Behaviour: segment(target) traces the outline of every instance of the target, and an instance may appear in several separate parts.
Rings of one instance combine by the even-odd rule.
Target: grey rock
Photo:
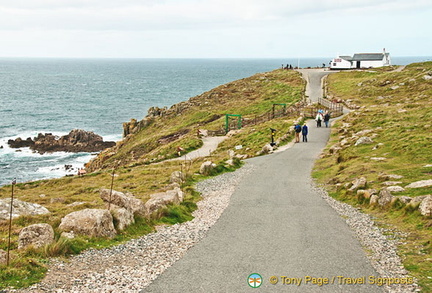
[[[84,210],[73,212],[67,215],[61,220],[61,224],[59,225],[59,229],[65,232],[69,232],[73,231],[75,234],[79,234],[94,237],[106,237],[111,238],[115,236],[116,232],[113,223],[113,218],[111,214],[108,210],[94,209],[84,209]]]
[[[32,246],[36,248],[42,247],[46,245],[51,244],[54,240],[54,231],[50,224],[43,223],[41,224],[34,224],[26,227],[21,230],[19,234],[18,245],[18,249],[23,249],[29,246]]]
[[[420,213],[424,216],[432,216],[432,195],[427,195],[422,201],[419,207]]]
[[[388,186],[387,189],[390,192],[394,192],[392,193],[399,192],[403,192],[406,190],[400,186]]]
[[[130,225],[134,223],[135,223],[135,221],[133,213],[129,210],[125,208],[116,206],[117,205],[111,205],[110,210],[114,220],[117,224],[117,229],[121,231],[123,230]]]
[[[13,204],[12,215],[12,219],[24,215],[38,215],[47,214],[51,212],[44,207],[38,204],[34,203],[25,202],[14,198]],[[10,206],[11,198],[4,198],[0,200],[0,220],[9,219],[10,215]]]
[[[354,191],[358,189],[364,189],[366,187],[367,181],[365,177],[361,177],[359,178],[358,178],[353,181],[352,180],[352,185],[349,189],[349,191]]]
[[[406,186],[405,188],[419,188],[428,187],[432,186],[432,179],[428,179],[430,180],[423,180],[414,182]]]
[[[180,171],[174,171],[170,176],[170,183],[176,183],[181,184],[185,181],[186,177],[184,173]]]
[[[390,205],[393,200],[394,197],[393,196],[387,188],[385,188],[381,190],[378,197],[379,197],[378,202],[379,205],[384,207]]]
[[[112,190],[112,192],[108,189],[100,189],[100,196],[103,201],[126,209],[132,212],[133,215],[144,216],[145,212],[144,202],[141,200],[134,197],[133,194],[127,193],[123,193],[118,191]]]
[[[207,161],[203,163],[202,164],[200,167],[199,173],[203,175],[210,175],[212,171],[216,166],[217,165],[210,161]]]

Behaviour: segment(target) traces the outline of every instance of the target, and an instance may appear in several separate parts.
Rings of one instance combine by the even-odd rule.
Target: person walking
[[[324,122],[326,127],[328,127],[330,118],[330,116],[329,112],[326,112],[324,116]]]
[[[298,123],[294,126],[295,134],[295,142],[298,143],[300,142],[300,134],[302,130],[302,128],[300,124]]]
[[[322,113],[320,112],[318,112],[316,116],[316,119],[315,119],[317,123],[317,127],[321,127],[321,123],[323,119]]]
[[[302,138],[303,142],[307,142],[308,128],[306,124],[306,121],[305,121],[303,126],[302,129]]]

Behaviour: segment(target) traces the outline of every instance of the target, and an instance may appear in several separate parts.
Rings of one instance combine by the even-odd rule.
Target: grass
[[[431,178],[432,168],[424,166],[432,163],[431,141],[432,101],[432,80],[423,77],[432,75],[432,63],[409,64],[402,72],[392,72],[387,69],[380,69],[371,71],[350,71],[333,74],[328,77],[328,94],[356,105],[360,108],[351,112],[333,127],[329,143],[321,158],[316,163],[313,175],[319,183],[324,185],[334,197],[358,207],[374,216],[380,224],[391,227],[395,230],[408,235],[399,248],[404,265],[411,275],[415,276],[425,292],[432,292],[432,253],[430,241],[432,237],[432,218],[421,216],[417,209],[398,203],[389,208],[370,207],[367,201],[347,192],[343,185],[361,176],[367,177],[368,189],[374,189],[378,191],[384,187],[380,178],[380,173],[402,175],[399,185],[403,187],[413,182]],[[432,193],[432,188],[409,189],[393,195],[415,197]],[[360,136],[370,136],[373,140],[372,144],[354,146]],[[340,151],[331,151],[333,146],[341,146]],[[374,157],[386,158],[381,161],[374,161]],[[371,131],[366,134],[357,134],[363,130]],[[343,139],[348,143],[341,147]]]
[[[34,216],[22,216],[13,220],[12,229],[12,261],[10,266],[0,265],[0,288],[13,287],[27,287],[41,279],[47,270],[47,262],[50,257],[67,257],[87,249],[110,247],[141,236],[153,231],[157,225],[179,223],[191,220],[200,196],[194,189],[195,182],[225,172],[233,171],[241,165],[240,160],[234,158],[234,165],[226,164],[229,157],[228,151],[239,145],[244,147],[240,150],[235,150],[237,154],[253,156],[270,140],[270,127],[278,130],[275,139],[280,139],[292,125],[292,117],[274,119],[262,124],[243,128],[225,140],[211,157],[196,159],[189,163],[182,161],[163,161],[177,156],[177,147],[181,145],[187,152],[199,148],[203,142],[195,136],[199,128],[214,130],[223,128],[224,113],[235,113],[250,117],[263,114],[271,110],[273,103],[294,103],[301,99],[304,84],[299,74],[293,71],[276,70],[272,72],[260,74],[224,85],[196,97],[191,98],[189,102],[181,105],[184,109],[172,116],[158,117],[146,127],[123,141],[115,148],[102,152],[89,168],[95,171],[82,177],[65,177],[57,179],[20,183],[15,186],[15,198],[25,201],[41,204],[49,210],[51,214]],[[115,168],[114,190],[131,193],[145,202],[151,194],[163,191],[169,184],[170,174],[175,171],[185,172],[187,180],[181,187],[185,194],[185,200],[179,205],[172,205],[161,211],[156,219],[135,218],[135,223],[120,232],[112,239],[94,238],[79,236],[73,239],[63,239],[58,228],[62,218],[69,213],[87,208],[103,209],[107,207],[98,195],[101,188],[110,188],[113,168]],[[34,223],[47,223],[53,226],[55,233],[55,243],[42,248],[17,250],[17,242],[19,233],[22,228]],[[7,250],[8,221],[0,221],[0,249]],[[197,173],[201,164],[207,160],[213,161],[217,166],[211,173],[204,176]],[[10,197],[11,186],[2,186],[0,190],[0,198]],[[287,139],[280,144],[286,143]]]

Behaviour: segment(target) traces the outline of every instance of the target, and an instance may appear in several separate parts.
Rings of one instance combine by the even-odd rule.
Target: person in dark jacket
[[[307,142],[308,128],[306,124],[306,122],[304,122],[304,124],[302,128],[302,136],[303,142]]]
[[[326,127],[328,127],[330,118],[330,116],[329,112],[326,112],[324,116],[324,120],[323,120],[325,124]]]

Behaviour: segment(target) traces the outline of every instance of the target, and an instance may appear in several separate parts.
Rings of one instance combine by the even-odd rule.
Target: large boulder
[[[51,243],[54,242],[54,231],[50,224],[43,223],[41,224],[34,224],[26,227],[21,230],[19,234],[18,243],[18,249],[23,249],[28,246],[32,246],[36,248],[42,247]]]
[[[123,193],[118,191],[107,189],[100,189],[100,196],[103,201],[107,202],[126,209],[132,212],[133,215],[141,216],[145,216],[145,211],[144,202],[139,199],[135,198],[132,193]]]
[[[113,217],[114,221],[116,224],[116,228],[121,231],[123,230],[128,226],[134,223],[135,223],[135,221],[133,213],[129,210],[125,208],[114,205],[112,205],[110,210]]]
[[[68,232],[72,231],[76,234],[86,235],[92,237],[104,237],[111,238],[116,235],[116,231],[113,224],[113,218],[111,214],[108,210],[96,209],[84,209],[84,210],[73,212],[65,216],[61,221],[59,228],[61,231]]]
[[[151,217],[155,212],[161,209],[166,207],[169,204],[178,204],[182,202],[184,197],[182,191],[178,188],[173,189],[175,190],[170,190],[165,192],[153,194],[151,195],[149,200],[145,203],[146,213],[147,217]]]
[[[14,199],[13,203],[12,216],[14,218],[24,215],[36,215],[47,214],[51,212],[44,207],[38,204],[34,203],[25,202],[17,199]],[[0,220],[4,220],[9,219],[10,215],[10,206],[11,198],[5,198],[0,200]]]
[[[427,195],[422,201],[419,207],[420,213],[424,216],[432,216],[432,195]]]

